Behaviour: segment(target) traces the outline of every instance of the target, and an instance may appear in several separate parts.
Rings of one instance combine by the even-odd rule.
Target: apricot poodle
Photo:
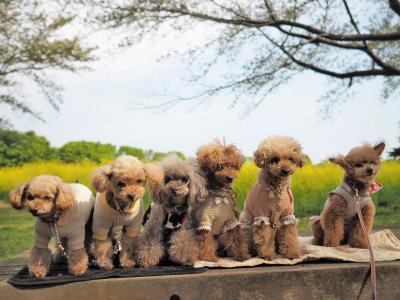
[[[349,153],[345,156],[340,155],[329,159],[329,161],[338,165],[345,170],[345,174],[343,180],[335,190],[330,192],[322,212],[320,216],[315,216],[310,218],[315,244],[333,247],[348,243],[351,247],[360,248],[368,248],[367,240],[363,233],[356,209],[355,193],[358,192],[360,203],[361,212],[369,235],[372,229],[375,213],[375,206],[369,195],[381,188],[380,184],[373,181],[380,168],[380,157],[386,145],[382,142],[373,146],[366,144],[362,146],[351,149]]]
[[[274,136],[266,139],[260,144],[254,155],[255,164],[262,170],[259,173],[257,182],[249,193],[245,201],[244,210],[240,217],[240,221],[246,228],[251,229],[250,234],[251,238],[250,248],[255,248],[259,257],[269,260],[273,259],[277,252],[286,258],[293,259],[301,256],[301,252],[296,225],[297,225],[297,220],[294,214],[294,198],[291,189],[291,176],[298,168],[303,166],[304,160],[300,144],[292,138],[283,136]]]
[[[142,220],[144,215],[143,200],[143,196],[145,191],[146,177],[145,166],[135,157],[128,155],[121,155],[110,165],[99,167],[94,171],[92,179],[92,185],[97,192],[94,210],[93,223],[93,238],[92,253],[95,259],[95,264],[99,267],[105,269],[113,269],[113,256],[119,254],[119,262],[121,267],[130,268],[135,265],[134,253],[140,233]]]
[[[94,205],[94,198],[90,190],[85,186],[77,183],[71,184],[64,183],[59,177],[48,175],[41,175],[34,178],[29,182],[17,186],[10,193],[10,198],[12,206],[18,210],[24,208],[36,217],[35,232],[35,243],[30,252],[29,272],[37,277],[44,277],[48,273],[52,257],[48,244],[51,238],[55,239],[56,244],[58,251],[53,257],[60,257],[66,254],[68,263],[69,273],[75,275],[79,275],[86,272],[88,264],[88,256],[85,247],[85,238],[87,238],[87,234],[85,234],[85,226],[88,221]]]

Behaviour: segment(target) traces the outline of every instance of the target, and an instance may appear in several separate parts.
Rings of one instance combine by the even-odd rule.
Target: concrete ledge
[[[210,270],[205,273],[189,275],[162,276],[135,278],[113,279],[74,283],[47,288],[23,290],[14,288],[4,280],[0,281],[0,299],[60,299],[116,299],[120,300],[129,299],[240,299],[370,299],[369,264],[345,263],[316,263],[293,266],[275,266],[232,269],[226,269]],[[378,296],[380,300],[400,299],[400,261],[394,262],[382,262],[377,264]]]

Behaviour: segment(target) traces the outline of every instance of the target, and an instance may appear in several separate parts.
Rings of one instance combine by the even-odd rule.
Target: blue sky
[[[322,104],[317,101],[327,89],[327,79],[310,72],[303,73],[270,95],[266,99],[258,108],[245,118],[241,117],[245,109],[241,104],[230,110],[231,95],[227,93],[193,109],[193,103],[178,105],[166,111],[135,109],[135,102],[155,103],[161,99],[152,95],[164,93],[189,95],[193,88],[183,80],[188,77],[188,70],[178,57],[159,62],[158,58],[166,53],[167,48],[188,46],[194,39],[188,34],[177,39],[173,37],[155,42],[146,41],[124,51],[118,51],[113,55],[108,55],[104,49],[92,71],[75,74],[60,72],[55,74],[56,80],[64,86],[64,102],[59,113],[51,110],[36,93],[32,92],[29,96],[29,100],[48,122],[42,123],[30,117],[17,114],[10,116],[16,130],[34,130],[39,134],[46,136],[55,147],[73,140],[85,140],[105,142],[117,145],[129,145],[159,151],[179,150],[190,156],[194,155],[199,146],[217,137],[225,137],[227,141],[234,143],[247,155],[251,155],[261,140],[271,135],[288,135],[296,138],[303,146],[304,150],[315,163],[332,155],[348,151],[352,147],[364,142],[375,142],[382,139],[386,141],[388,149],[398,146],[400,102],[393,98],[384,103],[380,96],[380,80],[371,81],[356,88],[354,97],[342,105],[334,107],[332,116],[328,119],[324,119],[320,111]],[[101,43],[105,42],[104,37],[98,37],[96,41]],[[219,69],[213,71],[218,75]]]

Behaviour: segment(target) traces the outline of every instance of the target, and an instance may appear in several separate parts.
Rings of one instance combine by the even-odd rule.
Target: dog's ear
[[[385,148],[385,143],[383,142],[381,142],[377,144],[373,147],[375,151],[376,151],[379,156],[382,154]]]
[[[268,157],[268,153],[267,153],[266,149],[264,149],[260,148],[256,150],[253,155],[254,155],[254,161],[257,166],[257,167],[262,168],[266,166],[267,164]]]
[[[73,206],[74,204],[74,195],[71,187],[67,184],[63,183],[59,183],[57,186],[57,194],[56,198],[55,203],[57,207],[63,210],[67,209]]]
[[[108,166],[103,166],[98,168],[94,170],[92,177],[92,185],[95,190],[100,193],[105,191],[107,185],[107,181],[111,180],[112,176],[112,169],[110,165],[106,165]]]
[[[208,195],[208,192],[206,188],[206,183],[204,178],[196,172],[192,170],[189,174],[189,185],[190,189],[189,198],[189,207],[197,202],[200,202],[206,199]]]
[[[305,165],[306,161],[306,159],[305,155],[301,154],[299,157],[298,162],[298,167],[301,168]]]
[[[29,185],[29,183],[25,183],[27,184],[21,184],[17,186],[12,190],[10,191],[9,196],[10,201],[13,208],[17,210],[19,210],[23,208],[24,207],[23,202],[25,194]]]
[[[149,163],[144,166],[146,175],[146,182],[149,188],[151,196],[153,200],[153,202],[158,203],[162,203],[165,198],[167,197],[165,193],[163,188],[164,186],[164,172],[162,167],[158,164],[153,163]]]
[[[342,155],[337,155],[339,156],[329,158],[328,160],[333,163],[337,165],[338,165],[344,169],[346,169],[348,165],[346,163],[344,159],[344,156]]]

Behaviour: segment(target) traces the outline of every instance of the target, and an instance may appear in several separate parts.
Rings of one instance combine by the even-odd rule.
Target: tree
[[[119,155],[124,154],[132,155],[136,157],[140,160],[144,160],[146,156],[146,155],[145,151],[140,148],[133,147],[127,146],[121,146],[118,151],[118,153]]]
[[[48,160],[55,157],[55,150],[51,147],[46,137],[38,136],[32,131],[26,132],[24,133],[15,131],[0,129],[0,167],[22,165],[20,164],[38,161]]]
[[[77,141],[69,142],[59,148],[58,153],[58,158],[62,161],[68,163],[72,163],[87,160],[93,161],[99,163],[104,160],[110,160],[114,158],[116,154],[116,146],[109,144],[104,144],[97,142]]]
[[[400,89],[400,0],[379,1],[313,0],[282,1],[274,0],[211,0],[207,1],[195,0],[125,0],[120,1],[104,0],[102,13],[97,16],[97,21],[109,28],[124,28],[129,34],[126,45],[130,45],[146,37],[158,34],[171,34],[171,28],[177,32],[183,33],[202,25],[213,26],[205,42],[191,48],[184,55],[191,65],[194,61],[203,62],[194,67],[193,81],[206,80],[213,66],[224,66],[223,81],[216,84],[189,97],[177,97],[161,103],[156,107],[168,107],[184,101],[203,100],[227,90],[233,91],[235,95],[232,105],[236,105],[241,96],[253,96],[248,105],[248,112],[257,107],[269,93],[286,82],[301,71],[309,70],[325,76],[331,80],[330,88],[324,98],[329,99],[325,103],[330,104],[352,91],[353,86],[379,77],[382,81],[382,97],[387,98]],[[213,51],[212,59],[204,64],[205,54]]]
[[[57,111],[61,102],[60,87],[49,77],[48,70],[65,70],[75,72],[83,67],[82,63],[92,60],[92,54],[93,48],[83,46],[80,36],[73,36],[63,39],[62,34],[74,20],[74,16],[66,11],[66,6],[60,4],[56,1],[49,2],[41,0],[36,1],[22,0],[0,0],[0,106],[6,108],[31,115],[38,119],[43,120],[39,112],[34,109],[24,96],[23,90],[27,83],[33,82],[49,104]],[[12,126],[3,108],[0,117],[0,127]]]
[[[396,148],[393,148],[393,150],[389,152],[389,157],[392,157],[394,159],[398,159],[400,156],[400,146]],[[400,142],[400,137],[399,140]]]

